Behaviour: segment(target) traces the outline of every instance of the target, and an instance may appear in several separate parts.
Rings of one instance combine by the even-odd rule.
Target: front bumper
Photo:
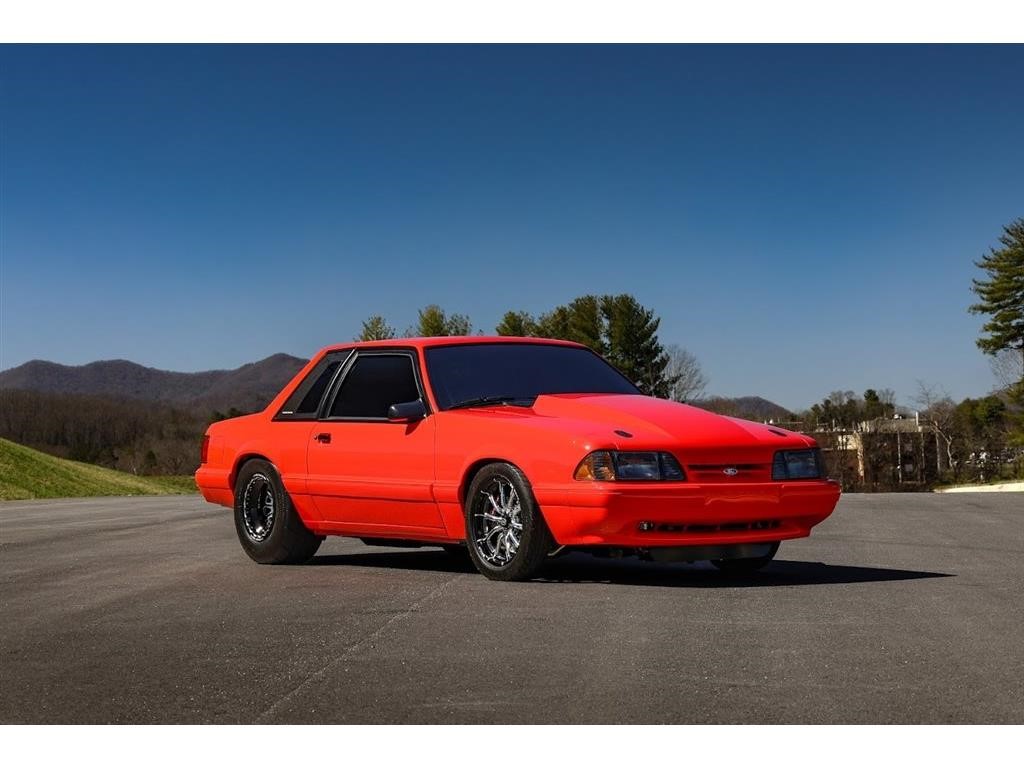
[[[828,480],[782,482],[697,484],[693,483],[582,483],[535,488],[534,492],[549,528],[558,544],[566,546],[603,545],[625,547],[649,547],[763,542],[805,537],[813,527],[832,513],[841,494],[838,483]]]

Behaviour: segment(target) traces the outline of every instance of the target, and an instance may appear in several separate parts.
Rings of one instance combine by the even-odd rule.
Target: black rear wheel
[[[267,461],[254,459],[247,462],[239,471],[235,484],[234,516],[237,535],[244,551],[255,561],[262,564],[295,564],[307,561],[315,554],[324,537],[315,535],[307,529],[294,507],[274,467]]]

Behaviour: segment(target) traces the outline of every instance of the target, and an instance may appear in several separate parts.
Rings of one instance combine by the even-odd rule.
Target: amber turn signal
[[[614,481],[616,477],[612,455],[610,451],[597,451],[588,455],[578,466],[575,473],[575,480]]]

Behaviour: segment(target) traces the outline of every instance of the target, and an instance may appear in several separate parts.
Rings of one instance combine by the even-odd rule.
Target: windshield
[[[589,349],[548,344],[510,343],[487,343],[433,347],[424,350],[427,370],[439,408],[444,410],[458,404],[482,398],[511,399],[532,399],[541,394],[590,393],[639,394],[639,390],[613,367]]]

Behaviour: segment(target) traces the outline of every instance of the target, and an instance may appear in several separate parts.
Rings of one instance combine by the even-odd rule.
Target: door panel
[[[424,420],[410,424],[397,424],[386,422],[320,422],[309,439],[307,490],[313,497],[324,522],[412,528],[444,528],[432,491],[434,472],[434,419],[429,416]],[[315,438],[329,434],[329,443]]]
[[[366,526],[377,534],[391,526],[397,534],[401,529],[444,529],[433,494],[435,422],[431,416],[412,423],[394,423],[387,420],[389,406],[422,398],[417,362],[413,351],[360,349],[322,405],[324,412],[307,445],[308,488],[325,523],[343,526],[338,532],[354,532],[350,526]]]

